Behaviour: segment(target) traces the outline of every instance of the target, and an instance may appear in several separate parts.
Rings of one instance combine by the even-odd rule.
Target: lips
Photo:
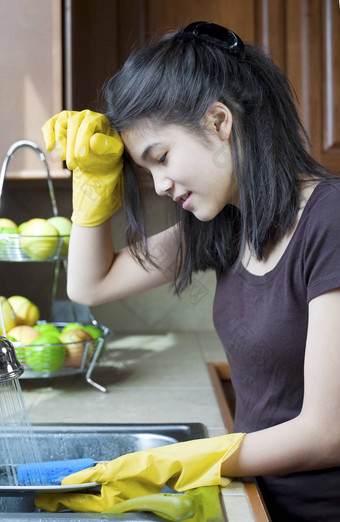
[[[175,202],[185,202],[191,194],[191,192],[187,192],[183,194],[182,195],[175,198],[174,199]]]

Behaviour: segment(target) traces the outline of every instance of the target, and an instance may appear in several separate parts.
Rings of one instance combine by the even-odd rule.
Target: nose
[[[155,192],[160,196],[163,196],[170,195],[170,193],[173,188],[173,181],[169,178],[158,174],[153,176]]]

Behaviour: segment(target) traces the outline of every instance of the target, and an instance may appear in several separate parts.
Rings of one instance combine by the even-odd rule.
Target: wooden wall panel
[[[339,163],[340,155],[340,6],[336,0],[324,0],[322,7],[322,30],[321,35],[322,47],[323,81],[321,87],[322,90],[323,130],[322,153],[330,166],[336,166],[340,167]]]
[[[235,31],[242,38],[249,41],[253,41],[255,37],[255,28],[254,24],[255,16],[255,0],[220,0],[211,0],[208,2],[205,0],[146,0],[146,20],[147,28],[146,32],[147,36],[155,36],[160,35],[167,31],[186,25],[191,22],[199,20],[214,22],[225,26]]]
[[[115,72],[119,65],[119,48],[121,35],[119,31],[118,16],[118,4],[116,0],[101,0],[97,2],[85,0],[64,0],[64,107],[68,109],[79,110],[86,108],[96,109],[99,91],[105,80]]]
[[[333,169],[340,170],[340,71],[339,67],[340,45],[340,12],[338,0],[209,0],[103,0],[96,2],[89,0],[64,0],[64,4],[72,15],[70,43],[66,47],[65,57],[72,63],[66,76],[65,89],[66,96],[65,105],[77,109],[93,107],[100,87],[107,77],[111,76],[126,59],[132,48],[195,20],[207,20],[227,26],[237,33],[246,41],[256,41],[266,48],[275,62],[285,71],[296,93],[299,112],[312,144],[311,152],[319,162]],[[71,83],[72,96],[67,94]]]
[[[263,45],[277,65],[283,69],[285,69],[285,62],[286,58],[285,53],[285,17],[283,16],[284,10],[284,0],[259,0],[255,2],[255,41]]]
[[[0,70],[1,74],[0,97],[1,120],[0,127],[0,150],[1,162],[11,143],[21,139],[31,139],[43,146],[41,126],[52,114],[62,109],[62,64],[61,41],[61,0],[1,0],[0,5]],[[10,164],[10,172],[15,176],[23,173],[33,175],[44,174],[41,163],[34,151],[25,149],[19,152]],[[61,163],[52,154],[48,154],[52,169],[61,170]]]

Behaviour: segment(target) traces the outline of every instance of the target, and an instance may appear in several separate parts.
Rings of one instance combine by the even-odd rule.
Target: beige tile
[[[112,359],[113,354],[119,352],[124,359],[124,354],[130,357],[134,352],[135,355],[148,356],[160,353],[165,360],[167,356],[174,357],[181,357],[181,359],[190,358],[202,359],[202,355],[199,346],[196,334],[185,332],[166,332],[162,334],[139,334],[131,335],[117,334],[117,336],[107,343],[106,350],[103,358],[109,355]]]
[[[30,410],[31,423],[48,422],[83,423],[161,423],[196,422],[205,424],[209,428],[223,428],[223,422],[216,406],[215,398],[212,391],[192,388],[187,390],[155,388],[146,389],[136,388],[118,388],[114,386],[109,388],[109,392],[105,394],[98,391],[85,388],[77,393],[66,393],[57,389],[54,393],[41,395],[39,399]]]
[[[183,390],[200,387],[209,389],[210,379],[203,366],[194,364],[192,360],[180,360],[176,358],[168,358],[165,360],[156,356],[151,356],[138,364],[134,364],[129,378],[121,382],[117,383],[117,387],[160,388],[166,388],[170,389],[179,388]]]
[[[230,495],[226,496],[223,496],[223,500],[228,522],[255,522],[255,519],[247,497],[246,495],[242,496],[238,495]]]
[[[210,428],[209,431],[209,436],[212,437],[216,437],[221,436],[227,434],[226,428],[224,427],[220,428]]]
[[[213,272],[194,275],[192,285],[181,295],[180,299],[170,292],[167,285],[117,301],[96,307],[93,310],[98,321],[110,327],[113,331],[132,332],[139,332],[177,330],[191,331],[202,330],[213,331],[212,314],[212,308],[215,289],[215,276]]]
[[[221,487],[221,492],[222,496],[239,495],[246,495],[246,493],[244,485],[241,480],[235,479],[227,486],[222,488]]]
[[[197,336],[199,347],[201,351],[203,359],[208,362],[215,362],[226,361],[226,356],[222,345],[218,337],[216,332],[202,331]]]

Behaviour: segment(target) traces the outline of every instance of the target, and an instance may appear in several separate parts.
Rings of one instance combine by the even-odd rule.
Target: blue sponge
[[[18,466],[17,469],[17,474],[19,485],[29,486],[30,485],[60,485],[63,478],[71,474],[93,466],[95,465],[94,460],[89,458],[58,461],[53,461],[38,463],[30,463]]]

